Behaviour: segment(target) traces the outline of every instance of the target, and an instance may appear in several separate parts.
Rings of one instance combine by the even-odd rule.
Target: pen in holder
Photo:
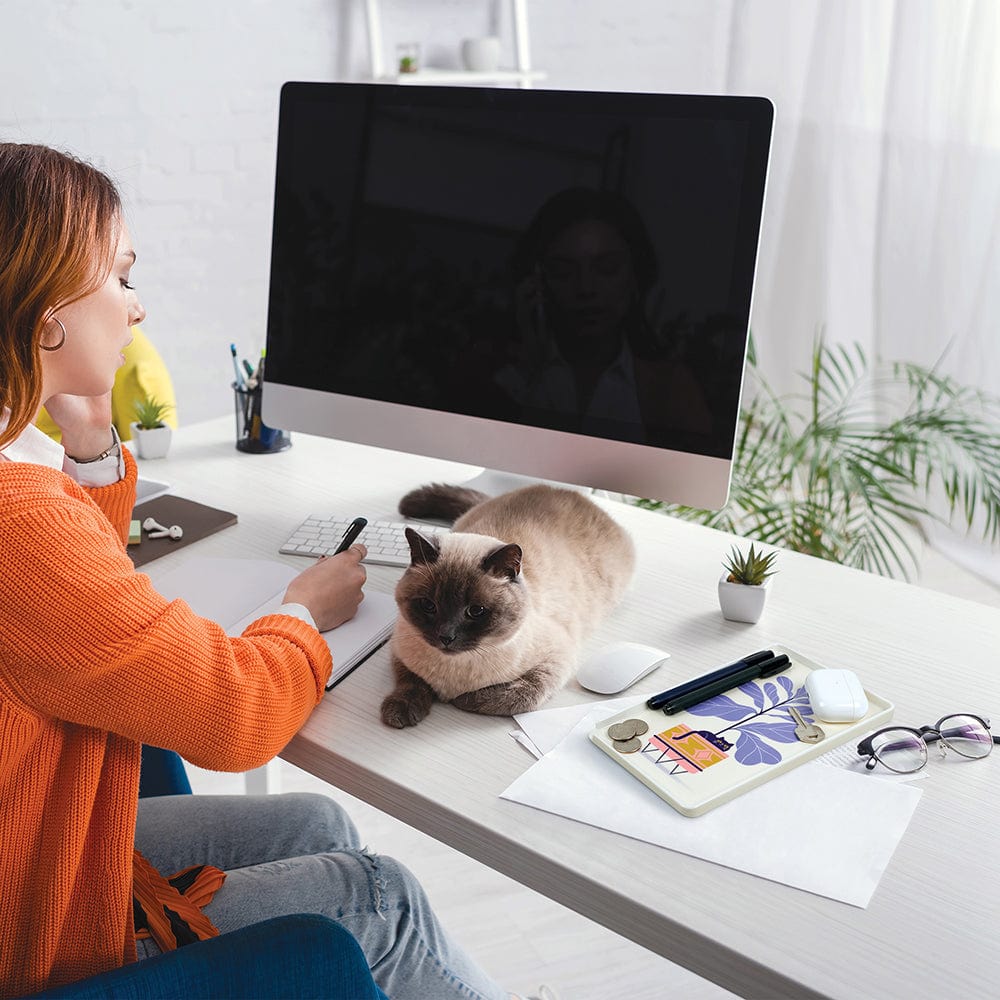
[[[249,453],[272,453],[282,451],[290,447],[292,443],[289,432],[269,427],[263,421],[261,415],[261,405],[262,387],[259,383],[253,388],[241,387],[235,382],[231,384],[234,391],[236,423],[236,449]]]

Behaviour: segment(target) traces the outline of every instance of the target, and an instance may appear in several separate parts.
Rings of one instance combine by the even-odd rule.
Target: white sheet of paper
[[[159,578],[156,587],[157,591],[168,600],[183,599],[197,615],[217,622],[227,629],[253,609],[264,604],[276,595],[280,597],[297,573],[295,568],[277,561],[218,557],[191,556]]]
[[[626,709],[643,703],[643,699],[636,699],[634,695],[612,699],[553,709],[543,709],[515,715],[514,719],[542,755],[546,754],[557,746],[583,717],[595,711],[601,711],[600,718],[606,718]]]
[[[865,776],[815,762],[807,763],[698,818],[683,817],[591,743],[587,735],[596,724],[636,702],[634,697],[603,702],[598,707],[584,706],[529,713],[514,718],[545,755],[501,793],[501,797],[854,905],[866,907],[919,801],[921,791],[910,786],[867,780]],[[755,838],[733,837],[733,830],[755,829]]]

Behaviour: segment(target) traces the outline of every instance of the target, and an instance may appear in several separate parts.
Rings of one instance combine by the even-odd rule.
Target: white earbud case
[[[820,669],[811,671],[804,683],[812,709],[817,719],[832,723],[850,722],[862,718],[868,710],[868,700],[859,679],[854,672],[846,669]]]

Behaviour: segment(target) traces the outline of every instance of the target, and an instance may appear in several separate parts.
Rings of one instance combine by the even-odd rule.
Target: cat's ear
[[[411,552],[411,565],[432,564],[439,558],[440,552],[437,542],[422,535],[411,527],[405,527],[405,533]]]
[[[519,545],[511,543],[501,546],[485,557],[481,565],[484,571],[500,577],[505,577],[511,580],[515,579],[521,570],[522,550]]]

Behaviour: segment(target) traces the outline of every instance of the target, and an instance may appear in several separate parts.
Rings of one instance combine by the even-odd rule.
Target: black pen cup
[[[262,386],[258,385],[252,388],[232,383],[234,393],[236,425],[236,448],[242,452],[259,454],[276,453],[291,447],[291,435],[286,431],[269,427],[263,421],[261,415]]]

